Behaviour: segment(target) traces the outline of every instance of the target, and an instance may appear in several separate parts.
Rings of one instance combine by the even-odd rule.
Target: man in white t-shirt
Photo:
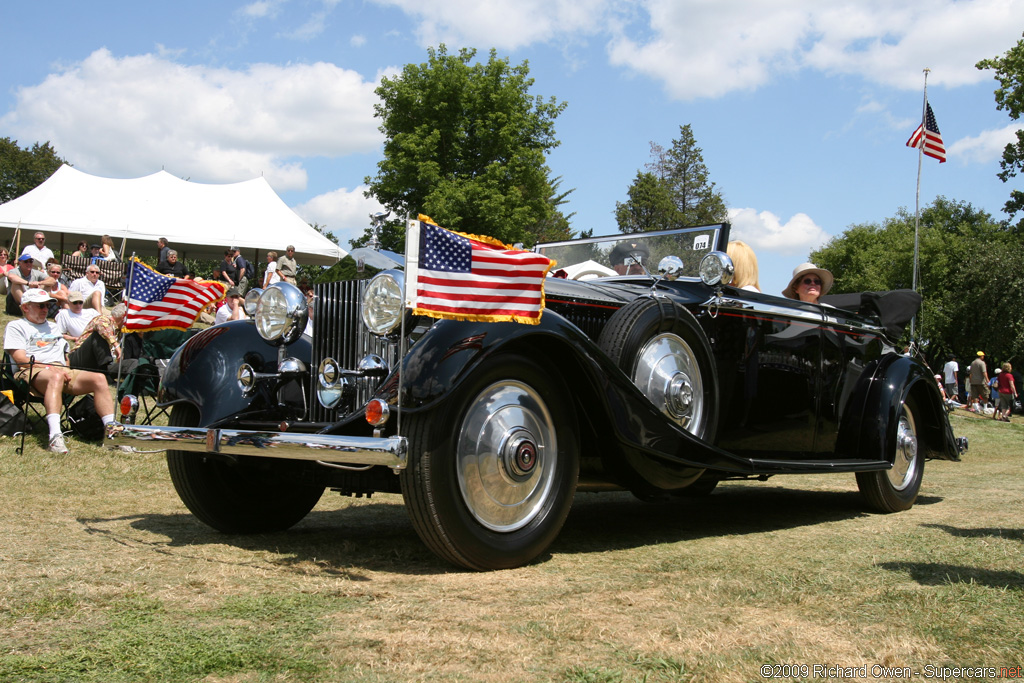
[[[57,315],[55,321],[58,330],[69,344],[77,343],[88,322],[100,313],[96,310],[84,308],[84,298],[81,292],[74,291],[68,293],[69,308],[61,310]]]
[[[54,323],[47,321],[46,312],[54,299],[42,289],[30,288],[22,296],[21,308],[24,317],[8,323],[4,337],[4,349],[18,366],[14,377],[28,383],[36,394],[42,396],[50,435],[48,450],[57,453],[68,453],[60,427],[60,413],[62,405],[62,394],[78,395],[93,394],[97,413],[101,416],[104,426],[113,421],[114,404],[105,376],[99,373],[70,369],[67,365],[68,344],[57,331]]]
[[[52,250],[45,246],[45,234],[37,231],[34,235],[34,240],[32,244],[26,245],[22,252],[22,255],[27,254],[31,256],[35,262],[34,267],[42,271],[49,260],[55,258]]]
[[[955,400],[959,397],[958,388],[958,379],[957,374],[959,370],[955,355],[950,354],[948,361],[943,367],[944,383],[947,397]]]
[[[69,291],[78,291],[83,294],[85,307],[102,312],[105,293],[105,286],[102,280],[100,280],[100,271],[98,266],[94,264],[90,264],[86,269],[86,273],[84,277],[74,280],[69,287]]]

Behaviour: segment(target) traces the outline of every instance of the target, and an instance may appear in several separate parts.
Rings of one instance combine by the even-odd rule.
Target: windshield
[[[539,244],[535,247],[535,251],[557,261],[557,266],[551,275],[573,279],[588,279],[621,275],[644,275],[644,270],[655,273],[662,258],[672,255],[679,257],[683,262],[682,276],[697,278],[700,260],[712,250],[725,251],[729,230],[728,223],[682,229],[613,235]]]

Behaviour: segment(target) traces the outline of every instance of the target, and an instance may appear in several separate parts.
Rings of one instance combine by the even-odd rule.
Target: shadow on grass
[[[884,569],[895,572],[907,572],[916,583],[927,586],[941,586],[961,583],[980,585],[993,588],[1019,590],[1024,589],[1024,574],[1013,571],[990,570],[974,567],[939,563],[887,562],[876,565]]]
[[[940,524],[923,524],[922,526],[928,528],[935,528],[946,532],[955,537],[968,538],[1002,538],[1019,541],[1024,541],[1024,529],[1000,528],[960,528],[948,525]]]
[[[862,498],[857,492],[811,491],[756,484],[722,486],[709,496],[698,498],[677,498],[663,502],[643,502],[626,493],[604,494],[577,494],[573,507],[562,533],[552,546],[552,551],[575,553],[598,552],[727,535],[755,534],[814,525],[854,518],[867,514]]]
[[[145,514],[107,518],[79,518],[85,531],[124,545],[215,562],[292,568],[296,571],[342,575],[353,580],[365,580],[359,569],[414,574],[447,573],[454,569],[434,556],[420,541],[400,503],[377,502],[336,510],[314,511],[289,531],[270,534],[242,535],[222,534],[204,525],[190,514]],[[726,535],[756,534],[853,518],[866,514],[861,497],[855,492],[793,490],[779,487],[728,485],[708,497],[696,499],[674,498],[666,502],[645,503],[626,493],[578,494],[564,528],[548,551],[536,561],[545,562],[554,553],[579,554],[633,548]],[[228,546],[253,553],[270,552],[272,558],[237,560],[209,550],[215,546]]]
[[[245,535],[221,533],[205,525],[189,513],[127,515],[122,517],[77,519],[87,533],[107,538],[113,542],[132,547],[145,546],[155,552],[219,563],[268,567],[292,568],[299,573],[319,573],[343,576],[352,580],[369,580],[358,569],[424,574],[449,571],[450,567],[444,565],[419,541],[402,506],[388,503],[374,503],[333,511],[313,511],[294,527],[284,532]],[[265,551],[273,555],[255,560],[235,561],[220,553],[207,552],[217,546],[226,546],[258,555]],[[139,533],[132,533],[124,525]]]

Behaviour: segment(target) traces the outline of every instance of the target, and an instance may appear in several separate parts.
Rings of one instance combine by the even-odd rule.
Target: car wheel
[[[686,310],[664,299],[644,297],[624,306],[612,316],[599,338],[599,347],[634,383],[654,405],[686,431],[706,441],[713,441],[717,424],[717,391],[710,346],[696,319]]]
[[[469,381],[437,411],[407,416],[403,427],[409,442],[409,465],[400,475],[402,490],[414,527],[426,545],[440,557],[470,570],[489,570],[516,567],[530,562],[547,548],[562,527],[570,507],[577,483],[579,464],[576,433],[567,391],[548,369],[523,356],[503,354],[484,362]]]
[[[893,465],[890,470],[856,473],[858,488],[870,506],[879,512],[888,513],[906,510],[913,506],[919,491],[922,480],[925,460],[924,450],[919,443],[919,434],[916,417],[916,405],[908,399],[902,406],[888,448]]]
[[[231,465],[221,461],[205,457],[201,453],[169,450],[167,454],[168,467],[173,484],[179,496],[188,509],[202,522],[221,532],[242,534],[275,532],[289,528],[306,516],[319,500],[324,487],[298,483],[282,476],[272,463],[266,470],[244,465]],[[177,404],[172,409],[168,424],[172,426],[194,427],[199,425],[199,411],[191,404]]]

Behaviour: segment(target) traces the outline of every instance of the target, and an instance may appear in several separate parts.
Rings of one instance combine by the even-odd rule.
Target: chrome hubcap
[[[904,406],[897,425],[896,444],[896,449],[893,466],[888,472],[890,482],[896,490],[902,490],[911,485],[915,478],[918,465],[917,453],[918,449],[918,441],[915,422],[913,415],[906,406]]]
[[[650,339],[639,354],[633,380],[640,390],[671,419],[692,434],[701,435],[704,429],[705,413],[703,402],[703,381],[696,357],[689,345],[677,335],[664,333]]]
[[[511,532],[523,527],[536,517],[553,490],[557,444],[553,419],[540,395],[525,383],[505,379],[487,387],[470,406],[463,421],[457,441],[456,464],[460,492],[469,511],[477,521],[488,529],[499,532]]]

